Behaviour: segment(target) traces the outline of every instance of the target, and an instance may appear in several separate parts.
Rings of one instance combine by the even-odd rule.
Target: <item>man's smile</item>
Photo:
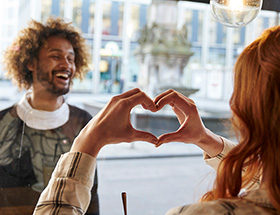
[[[67,80],[67,82],[71,79],[72,73],[69,71],[54,71],[53,73],[55,77],[61,81],[66,82]]]

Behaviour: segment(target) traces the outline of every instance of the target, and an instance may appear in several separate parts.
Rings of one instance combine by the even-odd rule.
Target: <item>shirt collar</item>
[[[44,111],[35,109],[30,105],[28,101],[28,97],[29,97],[31,92],[27,92],[21,99],[18,103],[16,107],[16,110],[18,115],[20,119],[26,123],[26,125],[32,128],[41,130],[45,130],[54,129],[59,127],[63,125],[68,121],[69,117],[69,105],[64,102],[61,106],[61,107],[54,111]]]

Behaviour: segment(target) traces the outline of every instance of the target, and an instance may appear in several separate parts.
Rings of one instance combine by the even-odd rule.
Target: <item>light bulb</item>
[[[241,27],[247,24],[253,20],[256,17],[260,10],[262,6],[262,0],[210,0],[211,11],[214,18],[219,22],[220,22],[225,25],[231,27]]]

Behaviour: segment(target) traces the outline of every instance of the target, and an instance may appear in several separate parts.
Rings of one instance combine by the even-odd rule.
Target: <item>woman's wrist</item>
[[[72,146],[70,151],[73,152],[79,152],[86,153],[94,157],[96,157],[103,146],[105,144],[102,144],[101,138],[99,139],[95,136],[97,135],[90,135],[86,133],[91,131],[87,131],[87,128],[83,129],[80,134],[75,138]]]
[[[197,143],[194,143],[200,148],[211,157],[214,157],[221,153],[224,147],[224,142],[222,138],[218,135],[215,134],[208,129],[207,128],[205,133]]]
[[[85,153],[91,156],[96,157],[97,157],[97,156],[99,152],[102,147],[97,145],[98,144],[94,144],[95,147],[90,146],[88,145],[92,145],[90,143],[86,144],[85,144],[81,142],[83,141],[78,138],[76,138],[73,143],[73,146],[72,146],[70,151],[73,152],[80,152]]]

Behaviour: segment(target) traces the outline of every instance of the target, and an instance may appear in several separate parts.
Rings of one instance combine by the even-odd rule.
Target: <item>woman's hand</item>
[[[202,148],[205,152],[211,156],[215,156],[221,152],[223,148],[223,142],[221,138],[213,133],[205,127],[200,117],[196,106],[193,100],[186,97],[180,93],[173,90],[168,90],[155,98],[154,102],[159,110],[168,104],[172,107],[181,125],[177,131],[170,133],[161,135],[156,145],[159,146],[164,143],[171,142],[177,142],[192,143]]]
[[[195,143],[199,142],[202,137],[206,132],[206,129],[198,113],[197,107],[193,101],[180,93],[173,90],[168,90],[156,97],[155,102],[157,106],[158,110],[159,110],[168,104],[172,107],[181,125],[179,129],[176,132],[160,135],[158,145],[160,145],[163,143],[174,141],[179,142],[191,143]]]
[[[113,97],[109,103],[90,121],[80,133],[74,141],[71,151],[78,151],[87,153],[93,156],[97,156],[98,152],[104,145],[108,144],[124,142],[141,141],[145,141],[150,142],[156,144],[158,140],[155,136],[147,132],[137,130],[132,127],[130,120],[130,110],[140,103],[145,109],[155,112],[157,109],[153,101],[143,92],[138,89],[134,89],[117,96]]]

